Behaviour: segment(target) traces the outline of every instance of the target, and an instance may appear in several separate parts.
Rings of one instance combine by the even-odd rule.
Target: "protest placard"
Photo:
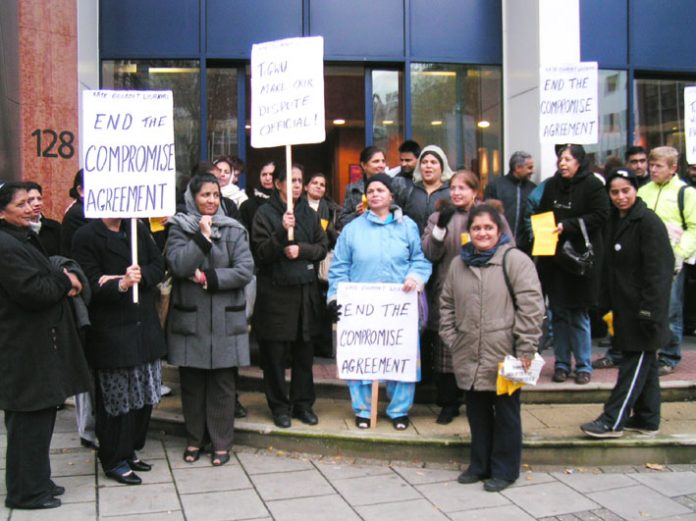
[[[325,138],[323,59],[323,37],[292,38],[253,45],[251,55],[251,145],[255,148],[262,148],[298,144],[323,142]]]
[[[684,103],[685,123],[684,123],[686,142],[686,160],[689,165],[696,164],[696,86],[692,86],[684,88]]]
[[[598,142],[598,107],[597,62],[582,62],[581,63],[541,66],[540,71],[540,143],[556,143],[593,144]]]
[[[417,293],[413,291],[408,293],[404,292],[401,284],[359,283],[339,283],[337,290],[337,301],[342,307],[342,315],[337,324],[337,366],[340,379],[365,380],[387,380],[415,382],[417,377],[418,351],[418,314]]]
[[[175,154],[173,116],[173,96],[171,91],[130,91],[86,90],[82,94],[81,152],[84,175],[84,208],[86,218],[155,217],[173,215],[175,211]]]

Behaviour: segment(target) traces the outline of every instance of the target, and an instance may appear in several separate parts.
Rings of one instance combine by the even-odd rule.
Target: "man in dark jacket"
[[[634,172],[638,183],[638,189],[650,181],[650,175],[648,169],[648,158],[646,149],[641,146],[629,146],[624,154],[625,160],[625,166]]]
[[[534,162],[532,157],[529,153],[522,151],[517,151],[512,154],[509,163],[509,171],[505,176],[494,178],[485,189],[484,199],[498,199],[503,203],[506,219],[513,232],[517,247],[528,253],[531,253],[531,242],[526,232],[523,220],[528,196],[537,185],[530,180],[534,170]]]
[[[622,353],[617,381],[599,419],[581,426],[581,430],[588,436],[598,438],[620,438],[625,428],[646,433],[657,433],[660,421],[660,388],[656,353],[670,337],[668,314],[674,262],[674,257],[665,226],[660,219],[637,195],[638,178],[628,169],[615,169],[608,177],[606,186],[613,206],[606,228],[606,255],[603,276],[603,307],[614,310],[614,348]]]

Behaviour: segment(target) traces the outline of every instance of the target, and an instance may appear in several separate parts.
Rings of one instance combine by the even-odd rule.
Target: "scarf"
[[[500,246],[512,242],[507,234],[503,233],[497,244],[491,249],[482,252],[475,249],[472,241],[468,243],[461,249],[461,258],[466,265],[472,267],[479,267],[487,265]]]

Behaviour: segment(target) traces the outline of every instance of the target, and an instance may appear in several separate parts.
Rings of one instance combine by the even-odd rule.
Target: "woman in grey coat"
[[[167,330],[169,362],[179,366],[183,409],[188,442],[184,455],[185,462],[194,463],[199,457],[201,448],[210,440],[212,446],[212,464],[218,466],[227,463],[233,439],[234,421],[235,386],[234,368],[249,365],[249,349],[244,288],[252,278],[254,265],[249,247],[247,231],[236,220],[226,217],[220,206],[220,189],[217,179],[213,175],[205,174],[193,177],[185,194],[187,214],[178,214],[171,219],[166,254],[166,258],[173,277],[173,288]]]

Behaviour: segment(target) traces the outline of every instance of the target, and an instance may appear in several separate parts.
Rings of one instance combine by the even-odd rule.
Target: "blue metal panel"
[[[252,44],[285,38],[302,36],[303,16],[302,0],[207,0],[207,53],[209,58],[250,58]]]
[[[618,1],[594,0],[580,0],[581,61],[597,61],[600,67],[607,68],[626,68],[628,64],[628,9],[627,0]]]
[[[381,59],[403,59],[405,53],[404,46],[404,0],[310,0],[309,27],[311,35],[322,35],[325,40],[325,55],[337,58],[343,56],[360,57],[364,59],[373,59],[377,57]]]
[[[443,60],[474,64],[502,64],[502,11],[501,0],[410,0],[410,26],[412,58],[415,61],[432,61]]]
[[[633,34],[632,38],[631,59],[633,66],[637,69],[672,70],[692,71],[696,70],[694,58],[696,54],[696,38],[694,38],[694,22],[696,18],[696,2],[692,0],[631,0],[630,13],[630,23]]]
[[[199,57],[199,1],[183,0],[100,0],[100,54],[102,59],[134,57]]]

